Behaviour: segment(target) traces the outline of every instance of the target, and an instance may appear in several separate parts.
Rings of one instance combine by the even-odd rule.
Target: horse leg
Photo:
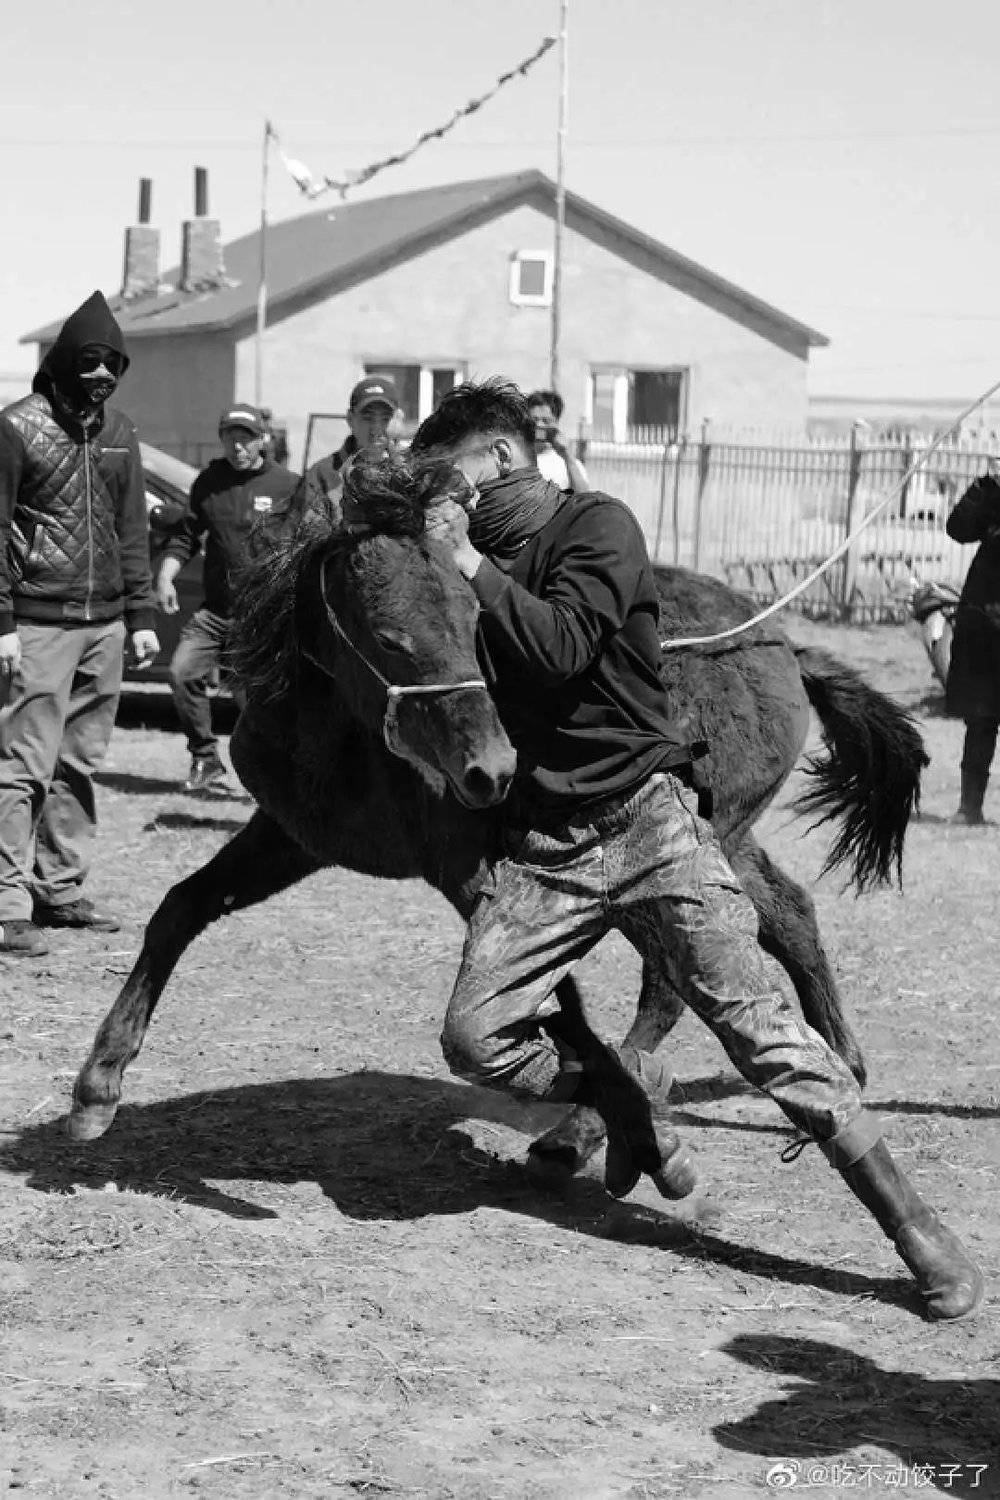
[[[598,1111],[589,1105],[580,1104],[572,1106],[561,1120],[531,1143],[528,1149],[528,1167],[535,1180],[555,1186],[580,1171],[602,1146],[606,1136],[605,1124]],[[647,962],[643,964],[642,983],[636,1014],[623,1044],[651,1054],[675,1026],[684,1008],[684,1002],[667,978]],[[575,980],[569,975],[555,990],[562,1011],[583,1006]]]
[[[170,889],[149,921],[139,957],[96,1036],[93,1047],[76,1080],[67,1130],[77,1140],[93,1140],[107,1131],[117,1113],[124,1069],[138,1054],[160,996],[175,965],[192,940],[218,917],[265,900],[321,867],[275,824],[258,810],[233,839],[196,872]]]
[[[727,851],[734,870],[757,911],[760,923],[759,938],[762,949],[779,962],[792,981],[806,1022],[823,1037],[830,1047],[842,1058],[862,1087],[866,1084],[866,1068],[861,1047],[846,1018],[837,986],[820,938],[813,903],[805,890],[780,869],[750,835],[746,835],[737,847]]]

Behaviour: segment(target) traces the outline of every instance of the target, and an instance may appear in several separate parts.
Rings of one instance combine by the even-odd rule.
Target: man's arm
[[[120,562],[124,587],[124,610],[127,627],[132,632],[154,629],[155,609],[149,565],[148,521],[142,464],[135,429],[130,427],[128,439],[129,453],[126,476],[118,510],[117,524]]]
[[[963,544],[984,541],[1000,524],[1000,484],[989,474],[975,480],[963,494],[948,517],[946,523],[947,534],[958,543]]]
[[[570,490],[578,495],[590,492],[590,482],[583,464],[573,453],[557,429],[550,434],[550,442],[554,451],[562,460],[566,467]]]
[[[20,486],[23,463],[23,448],[19,437],[9,423],[0,418],[0,636],[11,635],[15,630],[11,581],[9,571],[9,549],[15,506]]]
[[[471,583],[482,607],[482,626],[491,644],[514,670],[521,670],[534,681],[558,685],[580,674],[598,657],[604,641],[622,627],[634,600],[641,573],[648,561],[640,530],[623,506],[602,501],[579,508],[564,533],[562,549],[547,579],[542,597],[536,597],[472,548],[467,539],[453,546],[457,564]],[[443,505],[428,512],[428,528],[435,534],[435,512],[447,509]],[[467,522],[463,512],[456,506],[452,507]]]

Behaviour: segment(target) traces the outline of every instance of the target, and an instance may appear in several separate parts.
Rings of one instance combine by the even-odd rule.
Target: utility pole
[[[268,183],[269,153],[272,130],[269,120],[265,122],[262,149],[261,180],[261,201],[257,309],[255,348],[254,403],[259,407],[263,405],[263,343],[267,310],[267,287]]]
[[[557,144],[556,201],[552,287],[550,361],[550,385],[553,390],[560,390],[560,350],[563,240],[565,224],[565,152],[568,116],[568,0],[560,0],[559,56],[560,60],[560,85]]]

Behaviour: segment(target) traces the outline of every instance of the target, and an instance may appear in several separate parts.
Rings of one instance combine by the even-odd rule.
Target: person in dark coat
[[[979,549],[971,564],[958,605],[946,691],[949,712],[964,719],[966,727],[961,768],[960,804],[951,821],[967,825],[984,824],[983,806],[1000,726],[1000,482],[989,474],[976,479],[957,502],[946,523],[947,534],[959,544],[979,543]]]
[[[425,529],[431,543],[445,546],[480,603],[478,641],[483,674],[519,758],[496,858],[474,905],[440,1043],[450,1070],[469,1081],[536,1099],[595,1103],[600,1087],[592,1060],[578,1054],[573,1024],[553,994],[558,981],[612,928],[617,928],[712,1031],[746,1080],[767,1092],[800,1132],[812,1139],[886,1233],[917,1280],[931,1317],[952,1318],[972,1313],[983,1295],[982,1275],[956,1237],[942,1225],[901,1171],[844,1063],[796,1014],[763,961],[756,916],[689,784],[694,747],[662,687],[658,592],[642,532],[625,503],[597,491],[572,499],[537,471],[530,409],[518,388],[496,379],[451,390],[414,436],[412,458],[451,465],[468,482],[464,504],[445,496],[426,511]],[[621,1097],[638,1092],[646,1143],[631,1144],[611,1118],[604,1184],[614,1196],[625,1197],[645,1172],[666,1198],[685,1197],[697,1180],[688,1152],[671,1124],[664,1065],[646,1050],[627,1044],[601,1054]]]
[[[253,526],[268,517],[273,507],[287,501],[297,486],[298,476],[272,460],[268,451],[268,429],[261,410],[247,403],[236,403],[222,411],[218,428],[224,455],[211,461],[193,482],[187,510],[167,546],[157,576],[157,597],[165,614],[175,614],[179,608],[175,577],[204,547],[203,601],[184,627],[170,665],[171,685],[178,717],[187,740],[191,763],[183,790],[201,793],[227,776],[213,727],[208,689],[223,660],[229,642],[234,584],[248,557]]]
[[[150,576],[145,491],[135,428],[123,413],[107,405],[129,363],[122,332],[102,294],[97,290],[66,321],[34,378],[31,394],[0,412],[0,952],[35,957],[48,951],[40,926],[117,931],[118,918],[83,894],[97,828],[93,776],[108,748],[119,699],[126,632],[140,666],[149,665],[159,649]]]

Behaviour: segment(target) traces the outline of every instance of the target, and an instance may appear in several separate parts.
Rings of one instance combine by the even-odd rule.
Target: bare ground
[[[168,884],[206,859],[250,811],[238,798],[193,799],[174,790],[186,762],[180,738],[142,707],[116,733],[101,795],[102,834],[93,887],[119,906],[126,923],[120,935],[57,935],[48,959],[0,963],[0,1203],[0,1492],[38,1496],[331,1497],[380,1494],[507,1500],[555,1497],[751,1496],[790,1479],[823,1495],[849,1487],[1000,1496],[1000,1363],[996,1327],[1000,1274],[1000,1070],[996,954],[1000,829],[952,829],[962,725],[942,718],[920,645],[905,629],[839,630],[793,621],[793,634],[831,647],[919,712],[932,756],[921,819],[909,837],[906,891],[853,899],[828,879],[815,889],[823,931],[871,1063],[870,1101],[907,1169],[987,1266],[991,1289],[978,1321],[942,1327],[925,1322],[894,1252],[814,1150],[785,1166],[786,1121],[732,1073],[713,1038],[689,1016],[674,1035],[679,1123],[698,1152],[705,1190],[675,1210],[644,1189],[620,1206],[603,1195],[598,1168],[563,1200],[535,1192],[519,1166],[531,1131],[548,1120],[448,1079],[435,1040],[462,939],[458,920],[423,886],[380,883],[333,871],[204,935],[185,956],[126,1086],[126,1105],[104,1141],[78,1148],[62,1132],[71,1080],[138,947],[142,925]],[[596,1017],[609,1034],[622,1030],[638,985],[637,962],[622,942],[609,939],[585,968]],[[763,825],[766,845],[798,879],[814,884],[826,844],[778,807]]]

